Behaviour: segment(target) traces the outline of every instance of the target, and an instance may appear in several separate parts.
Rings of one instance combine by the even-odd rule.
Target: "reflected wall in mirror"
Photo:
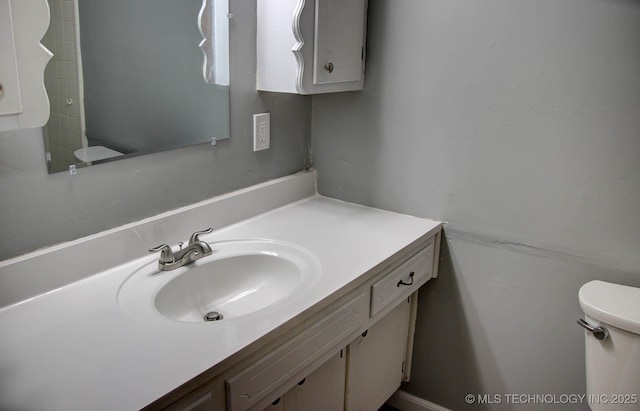
[[[51,12],[50,27],[42,42],[55,55],[45,70],[45,82],[51,105],[50,119],[44,129],[48,168],[50,173],[68,170],[70,165],[88,165],[143,154],[229,138],[228,9],[228,0],[48,0]]]

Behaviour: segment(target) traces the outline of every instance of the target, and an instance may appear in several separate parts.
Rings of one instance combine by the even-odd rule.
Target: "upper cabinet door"
[[[257,89],[262,91],[281,92],[301,94],[312,94],[359,90],[363,89],[364,77],[367,0],[257,0]]]
[[[0,83],[2,87],[0,94],[0,131],[43,126],[49,119],[49,103],[44,84],[44,69],[52,55],[40,42],[49,25],[49,8],[46,0],[0,0]]]
[[[17,62],[15,50],[15,45],[13,29],[13,21],[11,11],[11,5],[9,0],[0,0],[0,54],[3,58],[0,58],[0,115],[15,114],[21,112],[21,103],[18,76]]]
[[[366,0],[316,0],[315,17],[314,66],[314,84],[321,84],[347,82],[358,82],[362,80],[365,36]]]

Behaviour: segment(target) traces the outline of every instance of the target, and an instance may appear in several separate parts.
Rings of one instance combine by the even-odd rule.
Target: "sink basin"
[[[319,276],[319,265],[313,254],[300,247],[282,242],[263,240],[244,240],[212,243],[213,255],[203,258],[190,265],[171,271],[158,271],[155,260],[136,271],[125,282],[118,292],[118,303],[122,310],[139,318],[151,319],[158,316],[171,320],[190,323],[225,322],[254,314],[264,315],[304,296],[313,286]]]
[[[218,312],[225,318],[231,318],[265,308],[291,295],[304,279],[300,268],[288,259],[270,254],[244,254],[215,259],[191,268],[184,273],[173,278],[159,290],[154,300],[156,309],[167,317],[182,321],[202,322],[204,314],[211,312]]]

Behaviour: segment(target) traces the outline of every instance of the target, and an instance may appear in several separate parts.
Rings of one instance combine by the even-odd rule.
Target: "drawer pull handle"
[[[399,286],[402,285],[408,286],[413,285],[415,272],[411,271],[409,275],[410,279],[410,282],[405,282],[402,280],[401,280],[397,283],[397,287],[401,287]]]

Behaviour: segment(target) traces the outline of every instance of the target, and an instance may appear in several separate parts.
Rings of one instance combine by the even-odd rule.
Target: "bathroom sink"
[[[156,260],[140,268],[127,279],[118,292],[118,304],[122,310],[141,319],[151,319],[160,316],[165,319],[189,323],[226,322],[254,314],[264,315],[290,302],[304,297],[318,279],[320,270],[316,258],[309,251],[291,244],[266,240],[242,240],[210,243],[214,253],[191,264],[173,271],[158,271]]]
[[[189,269],[184,273],[175,277],[161,287],[154,299],[155,308],[167,317],[181,321],[201,322],[205,314],[215,312],[222,314],[223,318],[231,318],[265,308],[291,295],[302,284],[303,276],[298,266],[288,259],[265,253],[235,255],[212,260]]]

